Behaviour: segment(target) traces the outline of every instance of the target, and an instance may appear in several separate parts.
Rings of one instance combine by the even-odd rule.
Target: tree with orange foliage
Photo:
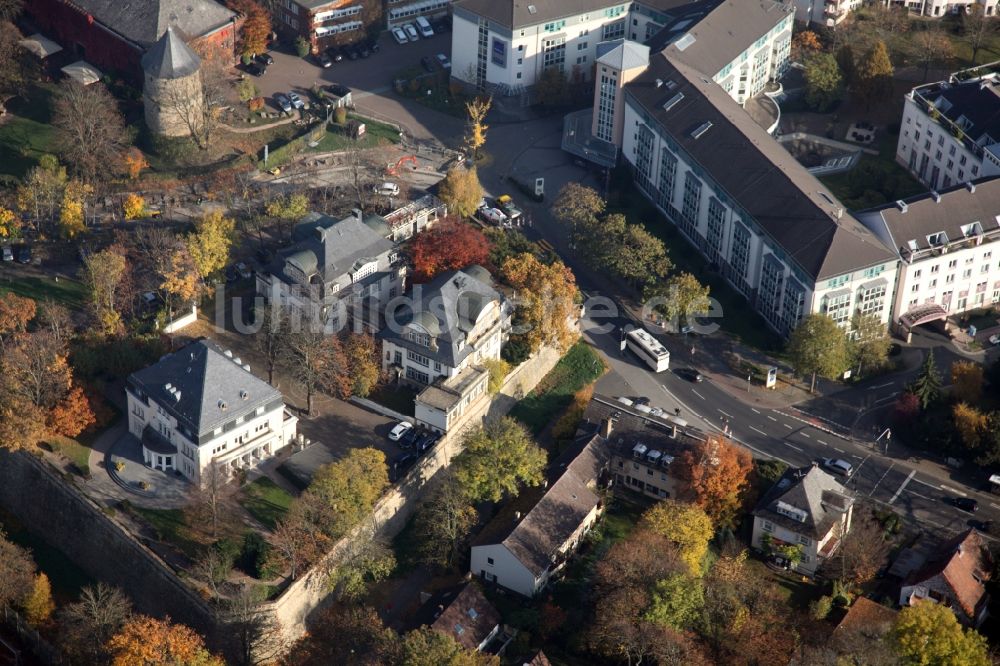
[[[171,624],[168,618],[161,620],[142,615],[135,615],[108,641],[108,649],[112,656],[112,666],[160,666],[167,664],[174,666],[224,666],[224,661],[207,650],[202,637],[185,625]]]
[[[229,8],[245,17],[239,36],[239,51],[242,56],[252,56],[266,51],[269,38],[272,32],[272,26],[270,16],[267,10],[259,3],[254,0],[229,0],[228,4]]]
[[[793,39],[791,47],[794,53],[793,57],[799,60],[804,59],[822,50],[822,44],[816,32],[810,30],[806,30],[796,34]]]
[[[95,423],[96,419],[86,395],[81,387],[77,386],[70,389],[66,396],[53,408],[49,415],[48,422],[48,429],[54,433],[68,437],[75,437]]]
[[[689,497],[709,515],[715,525],[722,527],[731,527],[742,506],[744,492],[749,488],[749,476],[752,470],[752,457],[749,452],[722,436],[714,435],[682,455],[680,470]]]
[[[574,276],[571,270],[559,261],[547,265],[540,262],[534,254],[526,252],[506,260],[502,268],[504,278],[516,291],[513,333],[527,343],[533,353],[543,345],[554,346],[564,353],[577,339],[580,333],[570,322],[578,312],[576,301],[579,295]]]
[[[36,316],[36,302],[29,298],[19,296],[11,292],[0,294],[0,351],[4,348],[7,338],[24,333],[28,324]]]
[[[414,265],[414,283],[425,283],[440,273],[447,271],[465,268],[471,265],[485,263],[489,255],[491,244],[484,234],[477,228],[454,217],[449,217],[439,222],[431,228],[418,234],[410,244],[409,252]]]
[[[144,155],[137,147],[130,147],[125,153],[122,158],[125,173],[130,180],[136,180],[144,168],[148,168],[149,164]]]

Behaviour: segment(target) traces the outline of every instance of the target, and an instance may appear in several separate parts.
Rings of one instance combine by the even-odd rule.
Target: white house
[[[981,5],[986,16],[996,16],[997,0],[889,0],[895,5],[904,5],[911,13],[934,17],[941,17],[951,14],[957,14],[968,13],[973,5]]]
[[[651,57],[648,69],[625,86],[624,127],[621,154],[633,168],[636,185],[650,200],[760,313],[768,326],[783,335],[791,331],[806,314],[822,311],[846,327],[855,311],[873,315],[888,323],[897,256],[847,211],[839,201],[741,108],[726,90],[675,55],[676,44]]]
[[[155,364],[132,374],[126,384],[129,432],[141,441],[145,465],[164,471],[175,470],[194,483],[201,483],[206,470],[213,463],[222,466],[227,472],[254,467],[291,442],[296,432],[297,418],[286,411],[282,396],[275,388],[252,374],[249,366],[211,341],[200,340],[163,357]]]
[[[340,221],[318,213],[310,213],[293,230],[293,245],[280,251],[274,261],[257,275],[257,292],[272,302],[277,302],[292,316],[303,322],[316,322],[332,331],[339,330],[351,321],[363,321],[371,330],[380,327],[380,313],[388,300],[403,293],[405,288],[406,266],[394,243],[383,236],[385,221],[375,215],[363,220],[360,210],[356,212]]]
[[[1000,174],[1000,82],[997,71],[1000,62],[954,74],[947,80],[919,86],[911,90],[905,97],[895,160],[931,190],[946,189],[955,184]]]
[[[794,0],[795,16],[796,21],[805,24],[830,28],[834,27],[842,22],[855,10],[864,5],[863,0]]]
[[[799,546],[802,560],[794,568],[803,573],[814,574],[824,561],[832,556],[851,527],[854,498],[835,478],[815,465],[787,470],[778,482],[761,500],[753,513],[754,519],[751,546],[758,550],[767,550],[767,541],[773,546]]]
[[[474,541],[471,551],[470,572],[482,579],[530,598],[543,589],[553,574],[559,571],[602,512],[604,506],[596,484],[607,465],[607,452],[603,437],[595,434],[572,447],[550,466],[553,473],[546,487],[524,491],[514,502],[508,504]]]
[[[1000,177],[957,186],[941,192],[931,192],[903,201],[858,213],[858,218],[889,247],[895,248],[899,259],[898,279],[892,309],[892,323],[901,335],[908,336],[914,327],[932,321],[944,319],[950,315],[1000,303],[1000,220]]]

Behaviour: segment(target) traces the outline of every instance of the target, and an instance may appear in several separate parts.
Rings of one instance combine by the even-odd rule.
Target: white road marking
[[[860,459],[862,458],[862,456],[855,454],[851,454],[851,456],[855,458]]]
[[[962,496],[967,496],[967,493],[950,487],[942,484],[940,487],[943,491],[944,490],[955,493]]]
[[[917,497],[930,501],[935,501],[934,499],[925,495],[923,495],[912,490],[905,491]]]
[[[787,446],[791,448],[800,452],[804,450],[787,442],[784,442]]]
[[[760,411],[756,409],[751,407],[751,409],[754,413],[761,414],[761,412]]]
[[[826,446],[830,445],[825,441],[817,438],[817,442],[825,446]]]
[[[874,405],[878,405],[878,404],[896,400],[896,396],[895,395],[892,395],[882,398],[879,399],[874,402]]]
[[[783,423],[782,425],[788,429],[790,430],[795,429],[791,425]]]
[[[811,440],[811,436],[807,433],[803,432],[798,433],[805,438],[810,438]]]
[[[870,387],[869,386],[868,390],[877,390],[883,388],[889,387],[895,385],[892,383],[886,383],[886,384]]]
[[[703,396],[699,393],[696,390],[692,389],[692,392],[701,399],[704,400],[705,400],[704,396]]]
[[[834,450],[841,453],[844,453],[844,450],[836,447],[834,447]]]
[[[891,504],[894,502],[916,474],[916,470],[912,470],[910,473],[898,488],[888,503]]]
[[[767,418],[772,421],[777,422],[777,420],[775,417],[768,415]]]
[[[913,481],[917,483],[921,484],[933,489],[937,490],[939,486],[920,480],[922,479],[914,478]]]
[[[768,434],[767,433],[753,426],[749,426],[750,428],[751,429],[761,434],[766,436]]]
[[[725,416],[731,419],[734,418],[734,417],[721,409],[717,408],[719,412],[723,414]]]
[[[1000,505],[993,503],[991,501],[990,506],[997,509],[1000,509]]]

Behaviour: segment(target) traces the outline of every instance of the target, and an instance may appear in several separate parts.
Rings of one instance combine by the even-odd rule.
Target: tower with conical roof
[[[144,107],[147,126],[154,134],[171,137],[189,136],[201,127],[204,101],[200,73],[200,58],[172,28],[168,27],[165,33],[143,57],[141,63],[144,74]]]

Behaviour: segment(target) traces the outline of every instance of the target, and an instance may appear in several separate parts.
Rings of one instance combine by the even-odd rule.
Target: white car
[[[1000,345],[1000,334],[994,334],[989,337],[989,340],[990,344],[996,346],[996,345]],[[6,254],[5,256],[5,261],[6,259]]]
[[[402,26],[402,28],[410,41],[419,41],[420,37],[418,32],[412,23],[407,23]]]
[[[451,64],[449,59],[444,53],[439,53],[436,57],[442,68],[446,70],[451,70]]]
[[[397,196],[400,191],[398,184],[391,182],[386,182],[374,188],[374,193],[386,196]]]
[[[429,38],[434,36],[434,32],[430,23],[425,17],[420,16],[415,19],[416,26],[422,37]]]
[[[398,44],[403,44],[408,42],[409,40],[404,30],[397,26],[392,28],[392,35],[395,40]]]
[[[287,96],[293,108],[300,109],[304,108],[305,104],[301,97],[297,93],[293,92],[289,92]]]
[[[499,209],[487,206],[479,209],[479,214],[484,221],[500,225],[504,225],[508,220],[507,216]]]
[[[389,432],[388,437],[391,441],[399,441],[407,432],[413,428],[413,424],[409,422],[403,421],[393,427],[391,431]]]
[[[5,262],[14,261],[14,255],[11,246],[3,246],[2,251],[2,260]]]

